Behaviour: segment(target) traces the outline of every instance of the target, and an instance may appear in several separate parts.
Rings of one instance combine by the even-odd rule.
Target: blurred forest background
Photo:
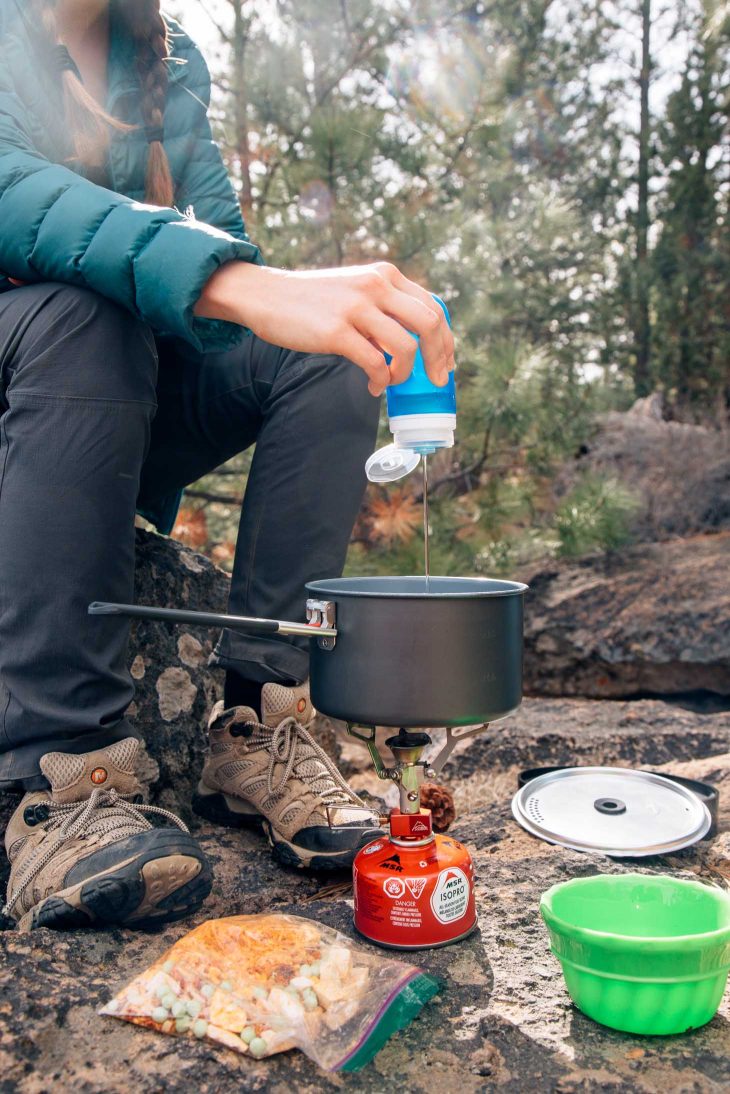
[[[505,573],[542,558],[618,548],[636,539],[659,539],[720,525],[730,515],[717,512],[719,483],[727,490],[730,395],[730,4],[705,0],[496,0],[466,4],[453,0],[182,0],[169,6],[191,30],[207,27],[203,45],[214,73],[213,119],[249,230],[270,265],[320,267],[387,259],[444,297],[450,308],[457,337],[458,445],[432,459],[432,571],[446,573]],[[422,572],[419,475],[387,488],[370,486],[347,563],[351,573]],[[174,535],[229,566],[250,452],[189,489]],[[627,448],[642,465],[640,474],[626,470]],[[638,398],[630,431],[619,425]]]

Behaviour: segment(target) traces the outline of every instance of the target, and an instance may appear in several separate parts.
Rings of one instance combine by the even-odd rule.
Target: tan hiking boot
[[[271,682],[262,686],[262,722],[250,707],[224,708],[222,701],[216,704],[209,720],[209,751],[192,807],[201,815],[228,826],[262,826],[274,850],[275,857],[284,865],[324,870],[350,866],[359,848],[380,834],[377,816],[349,787],[335,765],[305,728],[314,716],[307,685],[289,688]]]
[[[55,752],[44,755],[39,764],[52,790],[27,793],[11,818],[4,841],[12,867],[4,915],[17,921],[21,930],[36,927],[67,928],[110,923],[141,927],[177,919],[198,908],[210,891],[212,876],[208,861],[182,821],[165,809],[137,803],[141,789],[135,772],[139,743],[130,737],[98,751],[78,755]],[[165,821],[165,827],[153,827],[146,817],[155,816]]]

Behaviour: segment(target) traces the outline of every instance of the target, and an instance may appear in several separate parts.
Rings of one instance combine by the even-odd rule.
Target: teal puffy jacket
[[[87,287],[117,302],[150,325],[157,335],[182,337],[201,351],[228,348],[244,334],[238,325],[194,317],[193,308],[206,281],[220,265],[232,259],[262,262],[257,248],[247,238],[236,197],[211,134],[207,114],[211,80],[201,53],[173,20],[168,19],[171,49],[169,89],[164,119],[164,142],[175,184],[177,211],[142,205],[148,147],[141,113],[133,43],[118,12],[122,0],[112,0],[108,111],[140,128],[113,134],[107,167],[111,189],[96,185],[69,164],[73,153],[61,109],[60,78],[22,0],[0,0],[0,272],[26,282],[52,281]],[[7,278],[0,275],[0,292],[11,288]]]

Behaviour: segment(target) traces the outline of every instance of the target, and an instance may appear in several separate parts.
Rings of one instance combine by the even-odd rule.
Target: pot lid
[[[390,482],[397,481],[413,471],[418,465],[421,458],[420,454],[412,449],[400,448],[392,443],[381,448],[372,454],[366,462],[365,467],[367,478],[373,482]]]
[[[616,857],[640,857],[668,853],[693,845],[708,833],[711,823],[710,813],[704,803],[687,787],[650,772],[608,767],[575,767],[555,770],[532,780],[519,789],[512,802],[512,811],[515,818],[526,830],[545,841],[580,851],[598,853]]]

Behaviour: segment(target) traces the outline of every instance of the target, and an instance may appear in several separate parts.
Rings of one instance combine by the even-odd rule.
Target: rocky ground
[[[730,876],[730,712],[698,713],[658,700],[611,701],[581,698],[531,698],[517,715],[461,746],[442,776],[455,793],[459,815],[452,832],[469,846],[476,863],[480,931],[455,947],[419,953],[413,960],[443,978],[443,989],[408,1029],[393,1037],[371,1065],[356,1076],[326,1075],[295,1051],[259,1063],[205,1043],[157,1035],[96,1014],[97,1007],[194,924],[176,925],[154,935],[118,930],[0,935],[0,1092],[29,1094],[62,1091],[216,1092],[349,1090],[382,1093],[396,1088],[417,1094],[439,1088],[473,1092],[495,1089],[518,1091],[715,1091],[730,1086],[730,997],[710,1025],[687,1036],[666,1039],[630,1037],[597,1026],[571,1006],[538,913],[539,894],[556,881],[597,872],[671,872],[724,885]],[[721,791],[720,836],[672,858],[622,862],[586,856],[540,843],[514,823],[508,806],[520,768],[561,762],[604,763],[657,767],[714,781]],[[134,634],[132,670],[139,682],[136,716],[150,743],[149,775],[161,764],[156,799],[185,812],[202,754],[204,713],[221,683],[205,666],[211,633],[142,623]],[[196,831],[215,865],[216,889],[195,923],[209,917],[277,910],[310,917],[352,934],[349,878],[319,879],[275,866],[261,836],[203,826]],[[198,557],[157,538],[140,535],[140,599],[223,607],[226,579]],[[378,792],[362,746],[345,738],[340,727],[323,720],[318,731],[356,784]]]
[[[702,425],[664,419],[662,394],[656,393],[637,401],[627,412],[611,411],[599,416],[573,460],[566,463],[555,483],[556,494],[561,495],[568,491],[580,476],[587,473],[618,481],[634,496],[637,506],[631,524],[632,537],[639,542],[654,542],[676,537],[687,537],[703,532],[715,532],[730,528],[730,431]]]
[[[531,587],[526,599],[525,651],[525,685],[529,693],[548,695],[571,695],[610,699],[641,695],[680,695],[697,691],[727,697],[730,691],[730,531],[640,545],[612,554],[591,556],[576,562],[559,562],[524,576]]]

